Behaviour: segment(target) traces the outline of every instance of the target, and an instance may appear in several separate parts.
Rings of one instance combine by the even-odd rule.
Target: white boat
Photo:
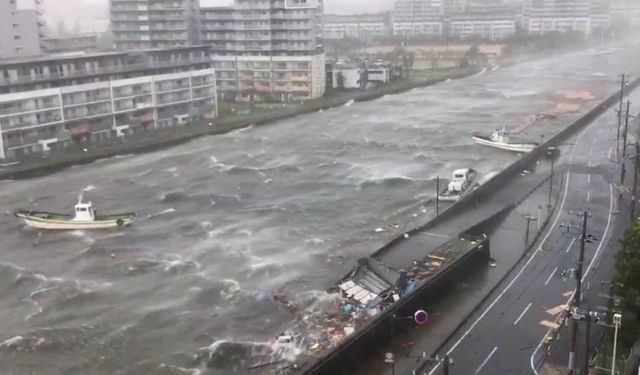
[[[457,201],[470,192],[477,186],[476,179],[477,181],[478,174],[475,170],[468,168],[460,169],[454,171],[452,180],[437,198],[441,201]]]
[[[534,142],[518,141],[513,141],[504,127],[500,130],[497,130],[489,136],[481,135],[477,134],[473,135],[474,141],[478,144],[514,152],[523,153],[528,153],[540,145]]]
[[[45,212],[31,211],[24,210],[15,212],[15,216],[22,219],[29,226],[42,229],[68,230],[85,229],[102,229],[123,227],[131,224],[136,217],[136,213],[130,213],[110,215],[97,215],[95,210],[92,206],[91,202],[85,203],[80,200],[75,206],[75,211],[74,215]]]

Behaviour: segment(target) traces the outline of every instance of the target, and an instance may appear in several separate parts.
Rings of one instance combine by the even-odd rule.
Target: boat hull
[[[130,225],[134,220],[136,215],[132,213],[130,214],[115,215],[102,218],[97,217],[95,221],[85,221],[73,220],[64,215],[40,213],[36,213],[27,211],[20,211],[15,213],[15,216],[23,220],[26,225],[32,227],[40,229],[57,230],[107,229],[124,227]],[[52,218],[48,218],[49,214]]]
[[[503,143],[495,142],[483,137],[477,136],[473,136],[473,140],[478,144],[486,146],[500,149],[514,152],[525,153],[529,153],[538,146],[538,144],[532,143]]]

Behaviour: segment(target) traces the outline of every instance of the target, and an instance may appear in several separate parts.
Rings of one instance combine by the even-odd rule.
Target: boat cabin
[[[448,187],[451,192],[459,192],[463,191],[466,187],[470,179],[471,169],[467,168],[465,169],[461,169],[455,170],[453,174],[453,178]]]
[[[92,206],[91,202],[86,203],[80,202],[75,205],[75,215],[73,219],[75,221],[95,221],[95,211]]]
[[[509,143],[509,135],[505,127],[501,128],[503,129],[499,129],[492,133],[490,137],[490,140],[494,142],[501,143]]]

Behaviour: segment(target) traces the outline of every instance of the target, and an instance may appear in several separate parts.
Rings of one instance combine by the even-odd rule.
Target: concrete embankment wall
[[[357,368],[373,355],[379,354],[381,347],[391,339],[397,332],[415,327],[413,320],[404,318],[413,315],[415,311],[424,308],[424,301],[433,301],[441,298],[458,283],[461,278],[478,268],[479,264],[486,263],[490,250],[490,244],[488,240],[460,258],[445,271],[435,277],[428,283],[421,286],[406,298],[401,299],[399,303],[389,308],[369,322],[355,333],[344,340],[339,347],[333,349],[316,362],[303,369],[304,374],[353,375],[353,369]],[[383,363],[382,354],[379,362]]]
[[[260,126],[301,115],[331,108],[343,105],[350,101],[360,102],[374,100],[383,96],[395,94],[416,88],[430,86],[451,79],[460,79],[478,73],[478,68],[472,67],[467,69],[450,72],[443,72],[441,77],[416,81],[409,81],[399,82],[384,86],[375,89],[323,98],[317,101],[307,102],[300,107],[291,107],[278,111],[240,117],[231,117],[215,120],[212,127],[206,122],[193,123],[188,126],[183,126],[151,131],[146,133],[121,139],[114,143],[80,146],[53,151],[46,158],[36,157],[32,159],[24,160],[21,164],[0,169],[0,179],[10,179],[29,178],[48,174],[73,165],[86,164],[101,159],[118,155],[151,151],[186,142],[205,135],[223,134],[251,126]]]

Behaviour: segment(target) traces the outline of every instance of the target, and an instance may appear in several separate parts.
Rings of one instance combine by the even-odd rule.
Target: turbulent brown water
[[[516,156],[473,145],[470,133],[523,125],[528,116],[555,109],[558,103],[578,103],[582,113],[593,104],[567,98],[560,90],[589,90],[598,100],[615,90],[620,72],[638,75],[638,45],[626,45],[610,49],[596,49],[482,72],[469,78],[290,119],[275,124],[197,140],[180,146],[142,155],[116,157],[28,181],[0,181],[0,374],[217,374],[244,373],[254,358],[270,354],[272,338],[294,323],[295,318],[270,297],[275,290],[285,292],[303,310],[314,310],[330,297],[323,291],[353,266],[357,257],[370,254],[391,235],[390,224],[407,222],[422,214],[435,192],[435,177],[449,176],[454,168],[471,166],[486,177],[510,163]],[[10,214],[17,208],[68,211],[81,191],[101,212],[136,211],[141,215],[134,226],[122,231],[46,232],[26,228]],[[537,141],[542,133],[552,134],[579,114],[571,112],[553,120],[543,120],[529,128],[524,135]]]

